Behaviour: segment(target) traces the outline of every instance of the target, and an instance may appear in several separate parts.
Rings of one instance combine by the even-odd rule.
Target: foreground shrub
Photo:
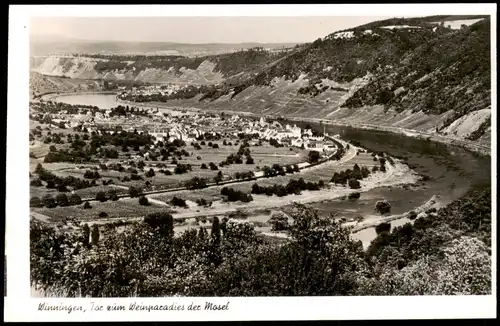
[[[272,228],[272,231],[280,231],[287,230],[289,226],[288,220],[288,216],[287,216],[282,212],[274,212],[271,216],[271,217],[268,221]]]

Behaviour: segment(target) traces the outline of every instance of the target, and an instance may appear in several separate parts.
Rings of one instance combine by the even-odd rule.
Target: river
[[[351,217],[374,214],[373,208],[377,200],[386,199],[392,204],[391,214],[401,214],[421,205],[428,201],[434,194],[440,197],[440,204],[445,204],[460,197],[475,183],[491,183],[491,158],[487,156],[481,156],[459,147],[388,132],[329,125],[325,126],[320,123],[289,121],[287,122],[304,127],[308,125],[320,132],[325,128],[329,134],[340,134],[343,139],[358,142],[362,147],[375,151],[381,151],[406,160],[411,167],[420,174],[428,176],[428,180],[419,182],[416,186],[411,187],[383,188],[376,188],[362,194],[361,198],[356,202],[337,199],[312,205],[323,214],[341,212],[342,216]],[[52,94],[43,99],[73,104],[82,104],[97,106],[104,109],[111,108],[123,103],[117,102],[115,94],[79,94],[57,95]],[[371,228],[356,233],[355,237],[366,243],[375,237],[375,230]],[[405,219],[391,222],[394,227],[408,221],[404,220]],[[141,103],[136,106],[148,106]],[[167,109],[159,109],[163,111],[172,111]]]
[[[109,109],[120,105],[116,99],[116,94],[90,93],[92,94],[75,94],[71,93],[69,94],[49,94],[42,96],[42,99],[46,101],[50,100],[52,101],[65,103],[73,105],[87,105],[96,106],[102,109]]]

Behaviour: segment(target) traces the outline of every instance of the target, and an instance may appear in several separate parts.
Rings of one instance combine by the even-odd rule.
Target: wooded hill
[[[433,16],[416,19],[392,19],[370,23],[351,29],[330,34],[323,39],[319,39],[288,55],[257,74],[236,82],[232,81],[205,89],[201,100],[214,100],[229,93],[233,97],[250,86],[271,85],[274,78],[283,78],[293,81],[305,75],[309,85],[300,89],[298,93],[316,96],[329,88],[323,83],[324,79],[344,83],[369,75],[370,83],[355,92],[343,105],[350,108],[381,104],[398,112],[408,108],[428,114],[440,114],[453,109],[453,114],[440,128],[445,127],[458,118],[473,111],[490,107],[490,19],[486,18],[456,31],[433,21],[453,18],[442,16]],[[458,19],[482,18],[485,16],[465,16]],[[402,27],[391,29],[385,27],[394,25]],[[351,33],[352,37],[341,37]]]

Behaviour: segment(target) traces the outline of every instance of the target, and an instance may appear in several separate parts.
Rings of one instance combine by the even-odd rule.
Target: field
[[[255,183],[261,186],[272,186],[275,184],[281,184],[286,185],[290,180],[302,178],[306,181],[317,182],[322,180],[326,183],[329,182],[334,172],[337,172],[348,169],[352,169],[354,164],[370,168],[376,163],[370,154],[361,153],[346,163],[339,163],[334,161],[328,162],[319,166],[303,170],[300,173],[288,174],[271,178],[264,178],[254,181],[248,181],[227,185],[228,187],[246,192],[251,192],[251,186]],[[200,198],[204,198],[208,201],[215,201],[225,198],[220,193],[221,189],[226,186],[217,186],[204,189],[192,191],[186,191],[153,195],[154,198],[162,201],[169,202],[175,196],[188,200],[195,201]]]
[[[108,213],[108,218],[121,218],[145,216],[150,213],[162,211],[163,212],[170,212],[171,211],[168,207],[152,203],[148,206],[142,206],[138,204],[138,198],[132,199],[124,199],[117,201],[108,201],[103,203],[99,202],[91,202],[92,208],[90,209],[83,209],[81,205],[79,206],[58,207],[49,209],[47,208],[38,208],[32,209],[36,212],[48,216],[56,221],[66,218],[76,218],[84,220],[91,220],[99,218],[99,213],[104,212]]]
[[[255,168],[258,166],[271,165],[278,162],[280,165],[301,163],[305,161],[307,157],[307,151],[296,148],[284,147],[276,148],[264,142],[262,146],[250,146],[250,153],[256,164],[248,166]],[[199,166],[203,163],[213,162],[217,164],[224,160],[228,155],[238,153],[239,145],[234,145],[234,140],[229,139],[228,142],[233,142],[233,146],[224,146],[221,141],[212,142],[219,145],[219,148],[214,149],[206,145],[205,146],[201,145],[201,149],[197,150],[189,144],[185,147],[186,151],[193,155],[188,157],[183,158],[181,162]],[[197,160],[197,156],[201,156],[201,160]]]
[[[228,166],[218,167],[219,170],[201,169],[201,166],[204,162],[208,167],[208,163],[212,162],[217,165],[227,157],[232,154],[237,153],[239,146],[223,146],[221,141],[213,143],[220,143],[219,148],[214,149],[205,145],[199,151],[190,145],[187,145],[184,149],[191,155],[180,159],[175,159],[182,164],[190,164],[192,167],[192,171],[182,174],[176,174],[168,175],[158,172],[160,169],[155,166],[160,163],[165,164],[167,169],[173,172],[175,165],[171,164],[172,158],[166,161],[145,161],[144,172],[152,168],[156,171],[155,176],[148,178],[141,173],[143,180],[122,181],[124,176],[130,176],[130,172],[121,172],[110,170],[105,171],[99,170],[102,179],[112,179],[114,184],[127,187],[134,186],[144,186],[145,182],[149,181],[152,186],[158,186],[164,188],[173,188],[182,187],[187,180],[197,177],[213,179],[219,171],[222,171],[225,180],[232,178],[236,172],[241,172],[252,171],[257,172],[261,168],[266,165],[270,166],[274,164],[296,164],[306,161],[307,151],[296,148],[291,149],[287,147],[276,148],[265,143],[261,146],[250,146],[251,155],[254,160],[255,164],[232,164]],[[49,164],[41,164],[48,170],[59,176],[64,177],[72,176],[78,178],[82,178],[86,170],[95,167],[95,164],[47,163]],[[33,172],[40,160],[31,159],[30,171]],[[37,189],[32,192],[38,195],[48,193],[45,191]],[[123,157],[122,159],[114,159],[107,161],[110,163],[117,163],[127,158]],[[77,191],[77,193],[84,193],[86,198],[93,193],[90,191]]]

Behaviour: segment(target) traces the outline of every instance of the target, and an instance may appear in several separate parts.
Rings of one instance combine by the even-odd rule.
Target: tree
[[[149,204],[148,198],[144,197],[146,196],[141,196],[139,199],[139,204],[143,206],[148,206]]]
[[[187,205],[184,199],[175,196],[170,200],[171,205],[176,206],[183,207],[187,207]]]
[[[72,194],[69,198],[69,204],[72,205],[80,205],[82,202],[81,197],[77,194]]]
[[[69,191],[66,186],[67,185],[61,184],[60,183],[57,187],[57,190],[60,192],[67,192]]]
[[[202,169],[208,169],[207,165],[204,163],[202,163],[200,167]]]
[[[115,201],[119,200],[118,194],[117,194],[116,190],[111,190],[108,192],[109,198],[111,201]]]
[[[223,178],[222,174],[222,170],[221,172],[220,170],[214,178],[214,182],[218,185],[221,182]]]
[[[144,222],[150,226],[151,228],[159,230],[160,234],[167,237],[172,238],[174,234],[174,222],[173,217],[171,214],[164,212],[157,212],[148,214],[144,219]]]
[[[212,162],[210,162],[209,165],[210,169],[213,170],[218,170],[218,169],[217,165]]]
[[[91,230],[91,240],[92,246],[97,246],[99,241],[100,235],[99,229],[97,224],[93,224]]]
[[[82,227],[82,242],[84,247],[88,247],[90,242],[90,229],[87,223],[85,223]]]
[[[102,202],[104,202],[108,200],[107,196],[106,196],[105,192],[101,191],[99,191],[96,195],[96,200]]]
[[[376,233],[378,234],[385,233],[389,233],[391,229],[391,224],[389,223],[380,223],[382,224],[378,224],[375,228]]]
[[[391,206],[389,202],[385,200],[377,201],[377,202],[375,206],[375,210],[382,215],[389,213],[390,213],[391,209]]]
[[[38,163],[34,171],[34,173],[39,174],[44,171],[45,171],[45,170],[41,164],[39,163]]]
[[[363,179],[363,176],[360,167],[359,168],[358,164],[355,164],[353,168],[352,174],[352,178],[359,180]]]
[[[43,207],[43,204],[42,200],[38,197],[35,196],[30,198],[30,207]]]
[[[353,199],[355,200],[360,198],[360,193],[358,192],[352,192],[354,193],[350,193],[348,196],[349,199]]]
[[[58,205],[62,207],[67,206],[68,206],[69,203],[68,198],[65,193],[61,193],[56,196],[56,201]]]
[[[43,201],[43,205],[47,208],[53,208],[57,206],[57,201],[50,195],[45,195],[42,200]]]
[[[319,161],[320,157],[320,153],[317,151],[309,151],[308,157],[307,161],[311,164],[317,163]]]
[[[98,216],[101,218],[105,218],[109,216],[108,215],[106,212],[102,211],[101,211]]]
[[[352,189],[360,189],[361,187],[360,182],[357,180],[353,178],[351,178],[348,183],[349,187]]]
[[[142,192],[142,190],[140,188],[134,187],[133,186],[129,188],[129,194],[131,198],[135,198],[140,196]]]
[[[155,172],[151,167],[150,170],[146,172],[145,176],[147,177],[151,177],[155,176]]]
[[[358,281],[358,295],[375,295],[379,296],[396,295],[412,296],[417,295],[480,295],[491,294],[491,286],[492,278],[490,249],[481,241],[476,238],[463,236],[453,240],[443,248],[439,249],[438,254],[432,255],[425,255],[417,260],[412,262],[402,269],[386,266],[382,269],[381,273],[374,278],[361,277]]]
[[[30,182],[30,186],[39,187],[41,187],[43,185],[42,181],[38,178],[39,179],[35,179]]]
[[[414,211],[410,211],[408,214],[408,219],[413,220],[417,218],[417,213]]]
[[[205,188],[207,185],[206,180],[203,178],[197,177],[193,177],[193,178],[187,181],[186,180],[185,187],[190,190],[201,189]]]
[[[83,208],[86,209],[91,209],[92,207],[88,201],[84,203]]]
[[[220,243],[221,233],[220,224],[219,220],[217,216],[213,217],[211,232],[212,243],[214,244],[218,244]]]
[[[287,230],[289,226],[288,219],[288,217],[282,212],[274,212],[271,216],[271,217],[268,221],[268,222],[272,227],[272,231],[278,231]]]
[[[251,156],[247,156],[246,160],[246,164],[254,164],[254,160]]]

